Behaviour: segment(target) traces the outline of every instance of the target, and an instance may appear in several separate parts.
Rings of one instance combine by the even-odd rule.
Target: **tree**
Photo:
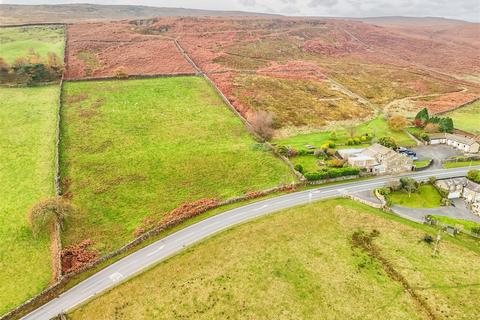
[[[388,124],[391,129],[395,131],[400,131],[404,129],[408,125],[408,121],[406,117],[401,115],[397,115],[390,117],[388,121]]]
[[[449,117],[444,117],[446,118],[441,118],[441,119],[439,123],[439,127],[441,132],[445,132],[452,133],[454,129],[454,127],[453,120]]]
[[[383,137],[379,139],[378,143],[388,148],[394,149],[398,147],[398,146],[395,140],[391,137]]]
[[[333,130],[330,135],[330,139],[333,141],[336,141],[337,139],[337,134],[335,130]]]
[[[274,125],[273,114],[267,111],[261,110],[262,111],[255,112],[249,115],[248,120],[251,125],[254,131],[262,138],[267,141],[271,140],[273,136],[274,132],[273,125]]]
[[[427,108],[423,108],[423,109],[419,111],[415,117],[416,120],[420,120],[423,125],[425,125],[429,120],[429,113]]]
[[[424,130],[425,132],[430,133],[435,133],[440,132],[440,126],[437,124],[433,123],[429,123],[425,126]]]
[[[412,192],[413,193],[416,192],[418,189],[418,184],[415,180],[411,178],[405,177],[406,178],[401,178],[400,181],[403,191],[404,189],[407,193],[408,192],[410,198]]]
[[[352,138],[352,140],[355,136],[356,131],[356,127],[354,125],[350,125],[347,127],[347,131],[349,134],[350,138]]]
[[[54,222],[58,223],[62,227],[64,219],[74,210],[72,205],[66,200],[60,197],[55,197],[43,200],[34,205],[28,212],[28,219],[33,233],[36,237],[40,232],[46,232],[49,226],[50,228]]]

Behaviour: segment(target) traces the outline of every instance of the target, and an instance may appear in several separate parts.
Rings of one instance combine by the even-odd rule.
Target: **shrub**
[[[357,137],[356,136],[353,140],[354,144],[357,145],[361,144],[361,140]]]
[[[289,153],[289,151],[288,147],[281,145],[282,146],[277,146],[276,148],[276,152],[281,155],[287,157]]]
[[[115,73],[115,77],[119,79],[125,79],[129,77],[129,76],[125,68],[126,67],[120,67],[116,69]]]
[[[472,227],[471,229],[471,232],[475,234],[480,235],[480,226],[476,227]]]
[[[420,136],[420,139],[426,142],[429,142],[430,140],[430,138],[428,134],[424,133],[423,132]]]
[[[378,193],[381,195],[386,196],[390,194],[391,193],[391,189],[388,187],[385,187],[377,189]]]
[[[347,141],[347,145],[354,145],[354,140],[351,138],[350,137]]]
[[[427,234],[423,236],[422,241],[428,244],[432,244],[434,240],[433,237]]]
[[[326,154],[330,156],[333,156],[335,153],[335,149],[329,148],[326,150]]]
[[[318,158],[321,158],[325,156],[325,154],[323,150],[322,149],[318,149],[314,151],[314,156]]]
[[[433,123],[429,123],[424,127],[425,132],[430,133],[435,133],[440,132],[440,128],[438,124]]]
[[[296,149],[292,148],[288,148],[288,157],[296,157],[298,155],[298,151]]]
[[[309,151],[302,149],[298,151],[298,156],[304,156],[310,154]]]
[[[398,146],[395,140],[391,137],[383,137],[379,139],[378,143],[388,148],[394,149],[398,147]]]
[[[361,139],[360,137],[362,143],[366,142],[368,140],[368,136],[364,136],[366,135],[362,136],[361,135]]]
[[[302,173],[304,173],[304,169],[302,165],[300,164],[296,164],[298,165],[295,165],[294,169],[300,173],[304,174]]]
[[[472,181],[478,183],[480,183],[480,171],[476,169],[472,169],[474,170],[470,170],[467,174],[467,178]]]
[[[329,143],[323,143],[325,144],[321,145],[320,149],[321,149],[326,151],[329,147]]]
[[[328,146],[330,147],[328,148],[335,148],[336,146],[337,145],[333,142],[329,142]]]
[[[339,159],[335,158],[331,160],[329,164],[332,167],[339,168],[344,166],[345,162],[346,161]]]

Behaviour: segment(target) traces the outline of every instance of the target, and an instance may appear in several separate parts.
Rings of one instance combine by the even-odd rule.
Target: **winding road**
[[[420,181],[426,181],[431,176],[442,178],[465,176],[469,169],[480,169],[480,166],[459,168],[431,170],[423,172],[408,173],[392,177],[379,177],[368,180],[347,182],[288,194],[260,201],[230,210],[199,222],[172,234],[137,251],[125,257],[88,278],[29,314],[22,319],[48,320],[62,312],[66,312],[109,289],[113,288],[125,280],[166,259],[173,255],[178,253],[186,247],[196,243],[214,234],[249,220],[269,214],[274,212],[315,201],[342,196],[372,189],[383,186],[388,181],[404,176],[408,176]]]

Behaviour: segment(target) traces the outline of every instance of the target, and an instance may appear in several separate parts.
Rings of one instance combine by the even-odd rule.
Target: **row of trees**
[[[29,86],[44,82],[49,82],[57,80],[61,78],[63,71],[63,61],[54,53],[49,51],[46,57],[42,57],[35,51],[31,49],[27,56],[17,58],[12,64],[8,64],[4,59],[0,57],[0,83],[7,84],[12,84],[25,85]]]
[[[453,120],[449,117],[430,117],[427,107],[418,112],[415,118],[414,122],[414,126],[424,128],[425,131],[429,133],[441,132],[445,132],[452,133],[454,129],[454,125]]]

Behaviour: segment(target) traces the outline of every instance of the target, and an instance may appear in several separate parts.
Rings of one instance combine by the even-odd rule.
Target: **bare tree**
[[[267,141],[273,137],[274,132],[273,123],[274,125],[273,117],[273,113],[266,111],[262,110],[251,114],[248,118],[249,123],[252,125],[254,131],[261,137]]]

